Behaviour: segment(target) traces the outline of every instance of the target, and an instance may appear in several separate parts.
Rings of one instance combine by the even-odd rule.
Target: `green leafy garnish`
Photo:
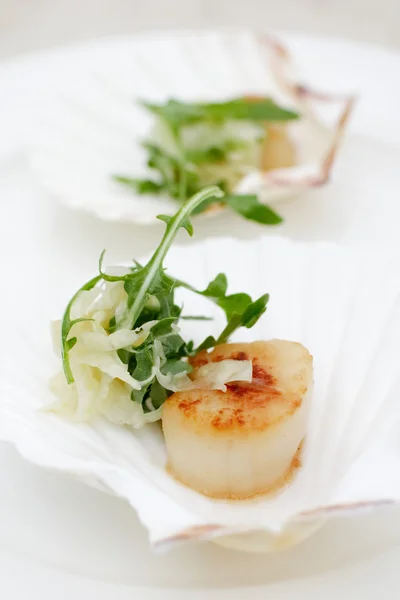
[[[251,328],[265,311],[269,297],[267,293],[254,302],[247,293],[228,294],[228,282],[225,274],[219,273],[204,290],[199,290],[187,283],[172,277],[165,272],[163,262],[180,228],[184,228],[191,236],[194,231],[189,217],[195,209],[211,198],[221,198],[223,194],[219,188],[212,186],[194,195],[182,205],[173,217],[159,216],[166,224],[164,235],[150,260],[143,266],[136,262],[124,275],[108,275],[103,268],[104,250],[99,258],[99,274],[81,287],[70,300],[64,313],[61,326],[61,342],[63,367],[66,379],[69,384],[74,382],[70,353],[79,340],[78,328],[73,336],[73,327],[83,321],[92,321],[92,313],[84,314],[75,319],[71,319],[71,311],[79,294],[92,289],[102,281],[105,286],[121,282],[126,293],[125,305],[113,311],[107,328],[108,335],[120,331],[124,334],[133,330],[142,336],[133,336],[140,341],[117,350],[117,355],[121,363],[135,381],[131,393],[131,399],[142,405],[145,412],[157,409],[171,393],[172,382],[187,375],[192,369],[187,358],[200,350],[210,348],[220,343],[227,342],[234,331],[240,327]],[[178,325],[180,319],[209,320],[201,315],[182,315],[182,309],[175,301],[175,292],[180,287],[207,298],[223,310],[226,317],[226,324],[217,338],[209,336],[196,348],[193,341],[182,338]]]
[[[255,221],[262,224],[273,225],[281,223],[283,219],[276,212],[266,205],[260,203],[256,195],[227,195],[225,198],[225,202],[236,212],[249,220]]]
[[[140,194],[157,194],[162,193],[163,189],[164,189],[162,184],[149,179],[133,179],[128,177],[118,176],[114,176],[113,179],[117,182],[129,187],[130,187]]]
[[[69,335],[73,326],[77,323],[90,320],[90,319],[84,317],[73,319],[71,319],[71,307],[81,291],[88,291],[95,287],[96,284],[101,280],[102,276],[100,275],[91,279],[80,288],[71,299],[67,306],[62,319],[61,336],[61,353],[64,372],[68,383],[72,383],[74,381],[69,359],[69,352],[75,345],[77,341],[76,337],[69,338]]]
[[[222,143],[218,146],[217,145],[202,149],[194,149],[186,150],[185,155],[188,162],[198,166],[200,165],[215,164],[222,163],[228,159],[230,153],[236,150],[240,150],[243,145],[238,142],[234,143],[231,139],[226,142]]]
[[[230,208],[247,219],[265,225],[275,225],[282,222],[282,218],[271,209],[260,202],[256,195],[232,195],[235,186],[249,169],[257,168],[260,157],[262,144],[268,133],[264,123],[285,123],[299,118],[299,114],[277,105],[271,98],[239,98],[217,103],[190,103],[171,99],[163,104],[140,102],[143,106],[155,116],[163,134],[153,135],[153,139],[144,141],[143,146],[147,153],[147,165],[155,176],[141,179],[118,175],[113,176],[114,180],[141,195],[158,195],[163,194],[181,202],[195,194],[208,185],[217,185],[227,194],[226,198],[218,201],[215,197],[200,206],[195,212],[204,212],[209,205],[217,202]],[[253,127],[252,136],[242,135],[232,124],[248,123]],[[198,139],[199,131],[203,138],[197,145],[193,140]],[[165,135],[170,140],[166,144]]]
[[[171,99],[166,103],[161,105],[144,102],[142,104],[153,113],[169,122],[174,128],[178,128],[200,122],[221,122],[229,120],[236,120],[259,121],[280,122],[298,119],[298,113],[279,107],[271,98],[262,98],[258,100],[242,98],[238,98],[224,102],[216,103],[186,103]]]
[[[220,273],[207,287],[204,291],[197,290],[184,282],[177,281],[176,285],[184,287],[200,295],[207,297],[220,307],[225,313],[227,321],[227,325],[216,340],[213,336],[207,337],[197,350],[197,351],[214,347],[215,345],[227,342],[229,338],[238,328],[242,327],[251,328],[257,321],[265,311],[269,298],[268,293],[262,296],[254,303],[248,294],[242,293],[227,295],[228,282],[225,273]]]

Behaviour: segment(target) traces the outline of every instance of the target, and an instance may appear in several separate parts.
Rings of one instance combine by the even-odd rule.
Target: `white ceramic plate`
[[[88,598],[130,598],[136,595],[144,599],[183,598],[264,598],[269,594],[279,599],[298,597],[316,598],[357,597],[361,592],[367,600],[378,597],[384,579],[387,598],[397,598],[400,590],[398,570],[400,531],[399,516],[385,513],[362,517],[343,527],[333,523],[299,548],[272,558],[243,556],[210,546],[194,548],[164,557],[153,557],[145,544],[145,536],[127,505],[61,477],[29,466],[3,446],[1,466],[2,479],[11,483],[2,488],[0,588],[10,600],[33,597],[52,598],[57,590],[67,600],[86,594]],[[151,249],[160,232],[126,225],[107,225],[54,206],[45,198],[29,170],[26,155],[26,132],[32,125],[32,115],[54,79],[69,69],[72,73],[76,61],[92,60],[93,53],[102,60],[112,60],[113,51],[130,40],[114,40],[49,53],[4,65],[0,74],[2,89],[0,118],[3,136],[0,142],[1,171],[0,176],[0,235],[3,290],[21,306],[21,296],[40,295],[40,306],[35,318],[46,324],[51,304],[46,294],[56,286],[60,301],[91,271],[103,246],[109,248],[109,262],[118,262]],[[330,42],[291,37],[289,42],[311,73],[326,88],[328,63],[330,79],[345,91],[353,86],[364,93],[351,128],[354,135],[346,150],[358,165],[353,179],[345,177],[349,164],[344,153],[336,173],[334,189],[310,196],[300,205],[282,206],[288,222],[279,232],[296,238],[388,244],[400,253],[398,230],[400,207],[398,200],[400,151],[396,143],[400,136],[400,120],[395,109],[400,101],[400,88],[393,76],[400,68],[400,55],[386,50],[336,41]],[[232,217],[197,224],[197,238],[226,232],[246,238],[258,236],[263,229]],[[6,283],[15,271],[22,274],[11,290]]]

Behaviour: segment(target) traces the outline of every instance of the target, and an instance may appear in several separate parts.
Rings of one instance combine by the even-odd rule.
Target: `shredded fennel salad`
[[[188,360],[198,352],[228,341],[233,332],[240,327],[251,328],[265,311],[269,298],[268,293],[253,301],[247,293],[227,294],[228,281],[222,272],[202,291],[167,274],[163,266],[164,259],[181,226],[192,236],[193,228],[189,218],[190,214],[210,198],[223,197],[220,188],[212,186],[196,194],[184,203],[173,217],[162,215],[158,218],[166,223],[166,229],[159,245],[146,265],[134,264],[111,274],[103,270],[104,250],[99,259],[99,273],[80,288],[69,302],[61,320],[52,323],[53,341],[56,353],[61,357],[62,369],[51,381],[50,386],[58,400],[49,407],[61,415],[85,422],[100,414],[116,424],[129,425],[137,428],[160,419],[162,404],[173,392],[194,389],[200,387],[225,391],[227,383],[234,381],[252,381],[252,361],[227,360],[207,364],[196,370],[196,377],[191,376],[192,368]],[[217,338],[210,335],[196,348],[193,342],[182,337],[179,326],[181,319],[207,320],[206,316],[186,317],[174,298],[175,289],[183,287],[212,301],[224,311],[227,323]]]

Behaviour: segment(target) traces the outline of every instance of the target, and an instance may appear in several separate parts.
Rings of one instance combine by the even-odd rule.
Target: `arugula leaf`
[[[178,334],[174,334],[166,337],[162,341],[164,351],[169,354],[174,355],[180,354],[180,350],[181,351],[185,344],[185,340]]]
[[[243,312],[233,312],[231,315],[225,328],[218,338],[217,343],[225,343],[235,330],[241,327],[251,328],[259,319],[266,310],[266,307],[269,300],[269,295],[265,294],[255,301],[249,303]]]
[[[193,371],[193,367],[188,363],[176,358],[168,359],[166,363],[161,369],[163,374],[171,374],[175,375],[181,373],[189,373]]]
[[[155,410],[159,408],[171,394],[172,392],[165,389],[156,379],[151,386],[149,394],[149,397],[151,400],[152,405]]]
[[[230,153],[243,149],[247,146],[242,140],[228,140],[222,141],[218,146],[214,145],[204,149],[187,149],[185,152],[185,159],[197,166],[199,165],[221,163],[228,160]]]
[[[143,403],[147,397],[148,397],[152,387],[150,383],[146,385],[145,385],[139,390],[135,390],[133,389],[131,393],[131,400],[138,403],[139,404],[143,404]],[[144,406],[145,408],[145,403]]]
[[[224,197],[224,202],[236,212],[247,219],[263,224],[270,225],[280,224],[283,220],[276,212],[266,205],[260,203],[256,195],[228,195]]]
[[[144,407],[148,406],[149,401],[154,408],[158,408],[172,392],[163,388],[152,374],[155,363],[154,348],[154,344],[155,340],[161,341],[165,358],[165,364],[162,365],[161,372],[165,375],[173,375],[184,372],[189,372],[193,369],[189,364],[182,359],[188,355],[183,338],[171,328],[177,319],[166,318],[159,321],[151,328],[149,335],[140,348],[133,349],[134,357],[129,370],[134,378],[143,382],[142,389],[138,391],[133,390],[132,397],[137,402],[144,403]]]
[[[227,290],[228,284],[226,275],[223,273],[221,273],[216,276],[214,280],[210,282],[205,290],[201,292],[200,291],[201,295],[211,298],[219,298],[225,296]]]
[[[176,322],[176,318],[172,317],[164,318],[160,320],[151,328],[150,333],[150,338],[154,339],[170,334],[172,330],[172,325]]]
[[[119,175],[113,175],[112,179],[117,182],[131,188],[139,194],[159,194],[163,191],[164,187],[162,184],[157,182],[150,179],[137,179]]]
[[[213,336],[209,336],[195,349],[194,350],[194,345],[191,349],[191,354],[195,354],[201,351],[210,349],[211,348],[215,347],[218,343],[215,337]]]
[[[169,123],[174,130],[185,126],[204,121],[214,121],[239,120],[279,122],[293,120],[299,118],[299,114],[293,111],[279,107],[271,98],[259,98],[255,99],[241,98],[236,98],[224,102],[214,103],[188,103],[172,99],[168,100],[165,104],[158,104],[142,102],[143,106]]]
[[[140,194],[159,194],[164,193],[175,199],[182,201],[200,191],[202,187],[199,176],[186,158],[183,160],[178,157],[173,156],[155,144],[149,143],[142,144],[146,149],[148,153],[148,166],[156,172],[158,177],[158,181],[147,179],[136,179],[121,175],[116,175],[112,178],[117,182],[135,191]]]
[[[129,350],[125,349],[119,349],[118,351],[117,349],[117,354],[120,359],[124,364],[128,365],[130,361],[132,353]]]
[[[81,291],[88,291],[95,287],[102,277],[99,275],[86,282],[75,294],[69,302],[66,308],[62,319],[61,330],[61,355],[63,368],[66,379],[69,384],[74,382],[74,378],[71,369],[69,357],[69,351],[73,348],[77,341],[76,337],[68,339],[70,333],[73,326],[80,322],[92,320],[85,317],[72,320],[70,314],[72,306]]]
[[[149,334],[144,343],[145,347],[152,343],[156,340],[160,340],[163,346],[163,348],[166,354],[179,354],[186,341],[180,336],[173,327],[177,320],[174,316],[168,318],[164,318],[158,321],[150,330]],[[186,355],[184,351],[182,355]]]
[[[197,348],[192,350],[193,353],[212,348],[220,344],[227,342],[229,338],[238,328],[242,327],[251,328],[256,323],[266,310],[267,304],[269,300],[269,295],[265,294],[255,301],[249,303],[243,312],[232,312],[229,318],[226,326],[216,340],[214,336],[208,336]]]
[[[208,349],[220,343],[225,343],[233,332],[237,329],[243,326],[247,328],[251,327],[255,324],[265,311],[269,298],[268,294],[262,296],[257,300],[253,302],[250,296],[244,293],[239,293],[228,295],[226,294],[228,286],[227,278],[224,273],[220,273],[208,285],[206,289],[202,291],[198,290],[189,284],[180,280],[176,280],[176,287],[183,287],[197,294],[207,297],[220,307],[226,314],[227,324],[220,336],[216,339],[212,336],[208,336],[197,349],[191,348],[189,353],[192,354],[201,350]]]
[[[214,146],[201,150],[186,150],[186,157],[187,161],[196,165],[202,165],[208,163],[217,163],[225,161],[227,158],[228,151],[226,151],[223,147],[219,146]]]
[[[135,368],[132,373],[132,376],[139,381],[143,381],[148,380],[152,373],[153,363],[153,356],[151,350],[149,346],[146,346],[140,350],[135,350],[135,357],[136,361]]]
[[[237,293],[229,296],[225,296],[220,298],[217,303],[224,311],[226,314],[228,322],[234,314],[237,313],[242,314],[252,302],[251,298],[248,294],[242,293]]]
[[[272,99],[268,98],[249,99],[245,98],[238,98],[226,102],[218,103],[214,103],[203,105],[206,112],[211,118],[229,120],[227,119],[238,120],[262,121],[277,122],[295,120],[299,118],[299,114],[290,110],[279,107]]]
[[[270,298],[269,294],[265,294],[257,300],[249,305],[243,315],[242,320],[242,325],[249,329],[254,326],[265,311]]]
[[[143,101],[141,103],[145,108],[167,121],[174,129],[182,126],[182,124],[190,124],[200,121],[204,118],[204,114],[199,105],[181,102],[174,99],[170,99],[164,104],[156,104]]]

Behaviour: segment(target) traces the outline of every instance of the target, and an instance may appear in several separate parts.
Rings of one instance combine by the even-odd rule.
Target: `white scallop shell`
[[[399,429],[400,403],[398,399],[400,384],[400,267],[398,258],[377,251],[349,250],[325,243],[301,244],[274,237],[265,237],[255,241],[240,241],[224,238],[172,249],[168,259],[169,272],[200,287],[221,271],[227,272],[232,292],[245,290],[255,296],[267,291],[272,294],[267,313],[253,329],[238,332],[237,340],[281,338],[302,342],[314,356],[315,386],[302,466],[291,485],[277,495],[244,502],[215,501],[186,488],[170,478],[164,469],[165,449],[161,432],[157,425],[133,432],[100,420],[92,424],[76,424],[39,410],[52,399],[48,386],[48,378],[55,368],[49,333],[40,320],[42,300],[34,294],[30,299],[28,314],[20,316],[18,323],[6,318],[2,326],[3,355],[0,365],[0,439],[11,441],[26,458],[35,463],[69,473],[98,485],[128,500],[147,529],[152,545],[167,548],[178,542],[213,539],[226,545],[249,550],[275,550],[300,542],[331,516],[343,516],[400,500],[400,442]],[[206,324],[210,334],[219,331],[221,314],[207,300],[188,294],[184,299],[189,312],[216,315],[216,321]],[[188,322],[187,334],[204,337],[204,324]],[[13,315],[13,298],[2,301],[2,315]],[[54,296],[49,316],[54,316],[61,306]]]
[[[32,164],[42,183],[53,196],[68,206],[89,211],[104,219],[129,221],[152,225],[157,214],[175,213],[176,203],[165,197],[140,196],[111,180],[112,174],[125,174],[139,177],[145,173],[145,153],[139,145],[152,124],[149,115],[135,103],[138,98],[161,102],[172,96],[184,100],[218,100],[245,94],[270,94],[278,101],[301,112],[305,118],[289,125],[289,132],[297,147],[299,164],[295,167],[262,173],[257,171],[245,177],[238,185],[238,193],[258,193],[263,201],[269,203],[297,194],[308,188],[322,185],[328,182],[338,147],[353,106],[353,98],[316,93],[302,83],[287,49],[264,34],[241,31],[223,32],[196,32],[195,34],[137,38],[109,44],[109,54],[87,51],[80,62],[75,60],[73,70],[66,70],[61,83],[58,75],[37,115],[37,125],[33,130],[31,149]]]

